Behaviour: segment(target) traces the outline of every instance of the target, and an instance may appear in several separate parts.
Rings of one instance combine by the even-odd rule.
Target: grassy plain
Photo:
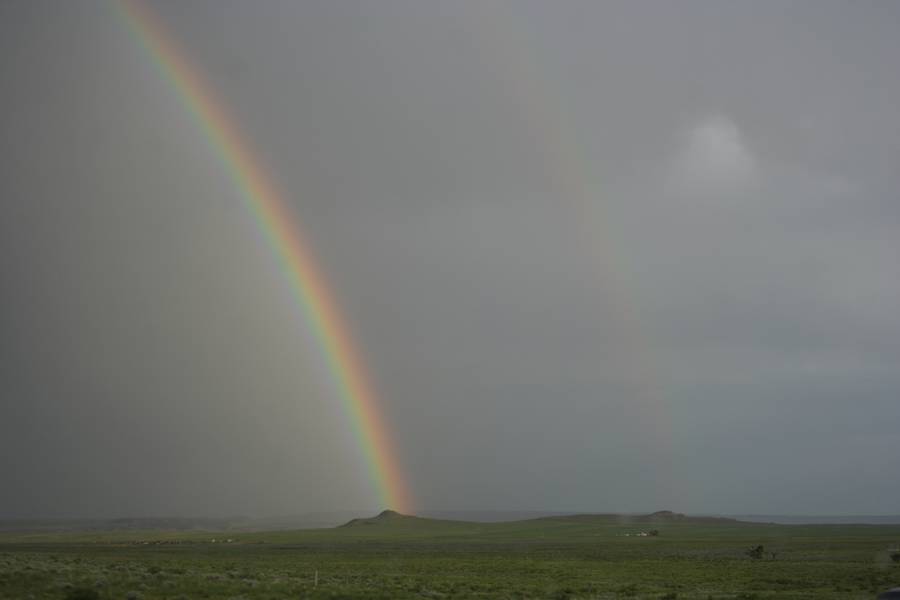
[[[388,515],[333,529],[268,532],[139,531],[0,534],[0,598],[67,599],[171,599],[203,598],[264,599],[299,598],[621,598],[644,599],[873,599],[878,592],[900,584],[900,567],[889,555],[900,543],[900,526],[829,525],[795,526],[668,518],[632,522],[613,516],[556,517],[504,523],[470,523]],[[766,549],[761,559],[750,558],[746,550],[761,544]],[[658,529],[658,537],[638,537],[633,534]]]

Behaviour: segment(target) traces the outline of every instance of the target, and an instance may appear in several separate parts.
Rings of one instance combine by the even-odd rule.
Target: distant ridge
[[[673,523],[721,525],[745,523],[734,518],[702,516],[692,516],[668,510],[663,510],[643,515],[608,513],[590,513],[558,516],[542,517],[536,520],[560,520],[586,522],[593,521],[614,521],[620,523]]]
[[[438,526],[447,531],[505,523],[573,523],[619,525],[670,524],[728,526],[766,523],[785,525],[813,524],[900,525],[900,515],[864,516],[738,515],[695,516],[668,510],[662,510],[644,514],[626,513],[576,513],[532,511],[492,511],[460,510],[426,511],[420,515],[410,515],[387,509],[371,517],[359,517],[361,511],[343,510],[337,511],[257,518],[239,516],[218,518],[161,517],[76,518],[0,518],[0,532],[40,533],[61,532],[148,531],[220,531],[243,532],[280,531],[320,528],[380,526],[412,532],[425,528]]]
[[[744,523],[736,519],[724,517],[692,516],[667,510],[662,510],[651,513],[640,515],[634,515],[610,513],[593,513],[545,516],[505,521],[507,523],[523,523],[544,521],[595,522],[634,523],[672,523],[720,525]],[[478,524],[473,521],[429,518],[402,514],[392,510],[385,510],[373,517],[354,518],[337,527],[344,528],[367,526],[390,526],[401,525],[405,527],[414,527],[418,525],[435,524],[455,525]]]
[[[719,523],[723,524],[728,523],[739,523],[737,519],[725,517],[691,516],[667,510],[662,510],[647,515],[639,516],[633,519],[636,522],[675,522],[698,523]]]

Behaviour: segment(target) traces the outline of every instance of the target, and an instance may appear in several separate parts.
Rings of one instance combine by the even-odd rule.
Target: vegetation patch
[[[700,600],[770,599],[871,600],[880,592],[900,584],[900,565],[894,557],[900,526],[791,526],[700,520],[669,514],[636,525],[611,516],[586,515],[505,523],[473,523],[420,519],[391,513],[332,529],[235,534],[191,531],[91,532],[89,540],[77,532],[43,536],[38,540],[17,534],[0,534],[0,598],[44,600],[169,600],[203,598],[285,599],[384,598],[449,599],[458,598]],[[658,535],[625,535],[658,530]],[[211,543],[211,539],[233,539],[230,543]]]

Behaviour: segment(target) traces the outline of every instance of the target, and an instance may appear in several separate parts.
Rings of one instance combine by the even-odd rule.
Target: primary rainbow
[[[161,75],[177,93],[183,105],[201,128],[210,145],[227,168],[246,205],[266,239],[327,364],[331,380],[349,418],[366,461],[368,470],[384,507],[408,513],[413,509],[411,497],[393,448],[391,437],[382,417],[377,395],[368,377],[364,363],[343,319],[337,303],[280,191],[257,159],[222,101],[180,50],[156,15],[140,0],[120,0],[121,12],[131,31],[154,61]]]

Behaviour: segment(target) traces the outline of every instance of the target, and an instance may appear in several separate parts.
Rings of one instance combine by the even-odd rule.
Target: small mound
[[[377,525],[400,520],[414,518],[407,515],[404,515],[394,510],[386,509],[374,517],[368,518],[358,518],[352,519],[339,527],[352,527],[370,525]]]

